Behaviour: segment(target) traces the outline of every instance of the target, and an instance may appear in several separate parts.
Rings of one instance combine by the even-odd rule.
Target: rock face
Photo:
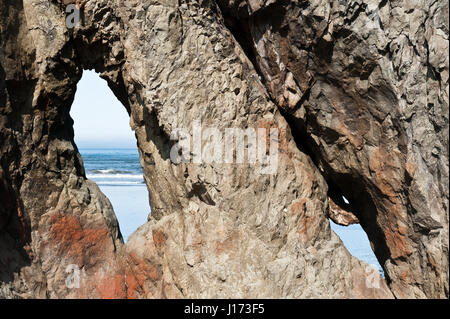
[[[232,29],[244,28],[248,31],[242,41],[253,44],[248,48],[272,99],[281,108],[293,130],[295,139],[306,149],[330,185],[350,200],[357,216],[375,247],[375,253],[386,272],[392,290],[397,297],[436,297],[448,295],[448,32],[448,1],[442,1],[275,1],[261,1],[235,2],[223,0],[219,2]]]
[[[25,0],[4,0],[0,6],[0,297],[12,298],[240,298],[389,298],[393,297],[448,298],[448,2],[349,1],[344,5],[338,1],[198,1],[192,0],[122,1],[98,0],[82,1],[81,23],[73,29],[66,27],[65,5],[76,1]],[[130,124],[135,132],[152,209],[148,222],[137,230],[124,245],[112,207],[94,183],[86,179],[82,161],[74,142],[70,107],[83,69],[98,70],[130,114]],[[195,135],[194,123],[224,131],[228,128],[272,128],[278,135],[278,165],[273,174],[261,174],[261,164],[228,164],[212,162],[174,164],[170,158],[172,131],[181,127]],[[329,217],[347,224],[361,222],[386,273],[386,281],[363,262],[351,256],[329,226]],[[79,288],[67,283],[73,269],[79,269]],[[351,210],[340,202],[342,195],[349,199]],[[266,136],[267,146],[274,141],[273,136]]]

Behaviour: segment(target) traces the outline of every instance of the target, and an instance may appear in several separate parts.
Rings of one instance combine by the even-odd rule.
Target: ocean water
[[[125,241],[137,228],[145,223],[150,212],[148,193],[143,177],[142,169],[139,162],[139,155],[137,149],[79,149],[83,159],[87,177],[97,183],[102,192],[107,196],[113,207],[118,220],[121,232]]]
[[[125,241],[137,228],[145,223],[150,212],[148,193],[143,177],[142,169],[139,162],[139,157],[137,149],[79,149],[83,159],[87,177],[96,182],[102,191],[109,199],[113,207],[119,222],[120,228]],[[374,266],[383,274],[383,271],[376,258],[371,248],[366,234],[360,225],[341,226],[330,221],[332,230],[340,237],[344,244],[352,255]]]

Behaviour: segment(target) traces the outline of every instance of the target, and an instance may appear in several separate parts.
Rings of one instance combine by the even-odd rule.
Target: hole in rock
[[[317,167],[321,168],[322,173],[329,186],[328,195],[338,205],[345,210],[351,209],[353,214],[358,217],[359,223],[346,226],[342,226],[337,224],[330,219],[331,228],[341,239],[344,245],[353,256],[377,268],[383,277],[385,278],[385,274],[374,252],[375,249],[382,263],[384,263],[388,257],[389,253],[381,230],[377,227],[376,218],[377,211],[360,177],[355,177],[337,174],[325,161],[321,160],[319,148],[315,143],[315,141],[308,132],[304,120],[295,117],[291,114],[280,109],[281,112],[287,121],[292,132],[298,148],[304,153],[309,155]],[[361,225],[368,230],[374,244],[372,246],[367,234]],[[340,187],[336,185],[346,186],[344,193]],[[311,121],[312,125],[318,125]],[[320,128],[316,128],[320,133]]]
[[[345,204],[349,204],[349,202],[345,196],[342,196],[342,198]]]
[[[114,209],[125,242],[136,229],[147,221],[147,217],[150,211],[147,187],[144,181],[134,134],[129,126],[129,116],[125,108],[117,99],[108,86],[106,81],[100,78],[98,74],[92,71],[85,71],[77,87],[77,91],[70,113],[74,121],[75,142],[83,159],[87,178],[97,183],[102,192],[108,197]]]
[[[374,248],[366,233],[360,224],[359,214],[355,210],[353,203],[347,198],[353,198],[349,196],[346,197],[341,189],[335,184],[329,181],[328,185],[329,187],[328,192],[330,207],[330,224],[332,229],[341,239],[344,245],[353,256],[368,263],[380,271],[381,275],[384,276],[384,272],[374,252]]]
[[[353,256],[373,266],[378,270],[384,278],[384,272],[376,257],[374,253],[367,235],[363,229],[359,224],[354,224],[346,226],[342,226],[335,223],[330,219],[331,228],[341,239],[344,245],[350,253]]]

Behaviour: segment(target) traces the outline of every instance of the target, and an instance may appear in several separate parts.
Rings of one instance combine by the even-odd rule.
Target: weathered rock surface
[[[448,57],[439,50],[448,48],[448,21],[443,15],[449,4],[438,0],[424,11],[425,3],[406,9],[394,1],[374,5],[358,0],[344,6],[332,1],[293,2],[283,1],[216,2],[187,0],[125,1],[91,0],[84,3],[81,25],[72,30],[66,27],[63,1],[37,0],[4,0],[0,6],[0,297],[72,298],[277,297],[303,298],[324,297],[347,298],[448,297],[448,88]],[[95,184],[86,179],[80,155],[74,143],[70,107],[83,69],[96,69],[130,113],[130,125],[135,131],[152,210],[149,221],[135,232],[124,246],[112,206]],[[278,168],[274,174],[260,174],[258,164],[187,163],[175,165],[170,161],[170,134],[176,127],[191,130],[195,120],[200,120],[204,128],[277,128],[279,135]],[[364,263],[351,256],[329,226],[330,204],[338,206],[340,193],[350,200],[352,209],[346,220],[359,220],[367,232],[387,276],[387,283]],[[67,288],[66,281],[70,264],[81,268],[80,288]],[[367,29],[371,9],[376,11],[384,22]]]
[[[241,41],[249,44],[248,49],[272,98],[284,112],[293,130],[297,142],[308,151],[332,188],[337,189],[349,200],[357,216],[375,247],[375,252],[387,275],[392,290],[397,297],[437,297],[448,296],[448,52],[448,1],[276,1],[235,1],[219,0],[231,30],[248,29]]]

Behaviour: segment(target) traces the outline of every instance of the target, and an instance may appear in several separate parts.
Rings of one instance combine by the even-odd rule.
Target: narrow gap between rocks
[[[378,246],[369,239],[369,234],[363,229],[369,224],[375,224],[376,211],[374,211],[370,201],[367,201],[366,206],[369,212],[368,214],[362,214],[361,210],[363,206],[360,202],[365,202],[364,198],[367,197],[366,191],[360,186],[355,184],[352,178],[343,176],[339,178],[321,169],[320,160],[316,157],[318,153],[311,149],[307,141],[309,137],[304,124],[279,108],[291,128],[293,136],[298,148],[303,152],[311,157],[328,184],[328,195],[330,206],[329,218],[331,229],[338,235],[349,252],[355,257],[371,265],[378,270],[385,279],[385,274],[381,265],[384,261],[379,259],[376,254],[377,247],[381,251],[380,255],[385,256],[385,248],[377,238]],[[345,221],[340,224],[335,223],[341,218]],[[353,202],[354,198],[360,198],[360,201]],[[367,215],[371,216],[372,220],[368,220]],[[337,212],[337,216],[332,214],[333,211]],[[358,189],[358,194],[355,193],[355,189]],[[375,230],[373,234],[377,235]]]
[[[120,229],[125,242],[128,238],[137,228],[145,223],[150,212],[148,193],[139,160],[139,155],[134,134],[129,126],[129,116],[125,108],[117,99],[104,80],[94,71],[84,71],[81,79],[77,86],[77,90],[70,114],[74,121],[75,142],[83,159],[86,177],[96,183],[106,197],[110,200],[118,220]]]
[[[360,224],[354,224],[346,226],[339,225],[334,223],[332,219],[329,219],[331,228],[340,238],[347,249],[351,255],[371,265],[377,269],[384,278],[384,272],[375,255],[372,247],[367,235],[363,229]]]

